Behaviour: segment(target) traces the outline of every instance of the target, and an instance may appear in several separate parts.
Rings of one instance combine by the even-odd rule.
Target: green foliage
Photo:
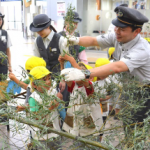
[[[63,105],[61,109],[65,108],[65,102],[64,102],[55,96],[48,95],[46,89],[42,94],[35,90],[43,101],[41,105],[40,103],[38,112],[31,112],[29,105],[21,105],[27,107],[23,113],[18,112],[12,107],[6,104],[7,101],[13,105],[17,107],[17,99],[11,99],[12,94],[8,94],[5,90],[4,92],[7,98],[7,100],[0,100],[0,120],[5,116],[16,121],[11,125],[11,130],[13,133],[15,135],[23,132],[26,127],[26,125],[31,128],[36,127],[40,129],[39,135],[37,136],[42,137],[46,133],[55,133],[59,135],[59,137],[55,139],[51,138],[45,140],[46,145],[51,141],[59,141],[61,145],[67,149],[72,149],[72,150],[80,148],[83,150],[97,150],[101,149],[114,150],[140,150],[144,149],[146,150],[150,149],[150,113],[146,116],[143,122],[137,123],[132,119],[138,111],[145,107],[144,105],[146,100],[150,98],[150,91],[146,90],[150,87],[145,87],[139,83],[137,78],[133,78],[127,73],[120,73],[117,78],[113,75],[109,77],[109,82],[105,83],[104,88],[95,83],[95,88],[97,89],[92,96],[86,97],[85,93],[79,92],[81,91],[76,91],[76,95],[70,99],[70,102],[74,102],[78,98],[80,97],[82,101],[82,104],[86,104],[90,105],[98,103],[100,98],[104,98],[108,95],[111,95],[114,100],[113,104],[115,109],[116,103],[120,103],[121,107],[122,107],[118,115],[119,119],[114,122],[113,117],[108,115],[106,123],[109,127],[103,124],[99,131],[97,131],[90,135],[82,137],[78,136],[73,136],[72,134],[61,131],[57,131],[52,128],[48,126],[50,122],[47,122],[47,116],[51,117],[57,108],[51,111],[48,110],[49,104],[55,100]],[[72,25],[72,13],[74,9],[71,5],[68,8],[67,14],[65,19]],[[74,112],[74,119],[79,118],[83,119],[82,116],[84,116],[84,112],[79,110]],[[33,147],[40,146],[44,149],[46,149],[44,144],[37,140],[32,140]],[[63,78],[57,74],[54,79],[57,84],[58,82]],[[35,84],[42,87],[44,82],[40,80],[36,80]],[[22,75],[24,79],[29,75],[23,69]],[[99,134],[103,133],[103,140],[100,144],[99,139]],[[54,85],[52,81],[52,88],[56,88],[56,83]],[[80,129],[85,127],[81,122]],[[3,124],[8,124],[8,121],[3,121]],[[70,33],[73,27],[74,26],[70,25]],[[70,108],[74,107],[74,104],[67,107]],[[49,121],[54,122],[55,117]],[[118,94],[117,100],[116,98],[116,94]],[[115,140],[117,144],[113,144]],[[64,54],[66,52],[64,49]],[[105,92],[102,91],[105,89]],[[89,114],[91,113],[89,110]]]
[[[119,114],[119,119],[121,119],[114,124],[113,124],[108,128],[101,128],[101,129],[97,134],[97,135],[100,133],[104,133],[104,136],[102,144],[108,145],[108,149],[117,150],[115,149],[124,150],[129,149],[133,149],[133,148],[137,150],[146,149],[150,148],[150,136],[149,131],[150,125],[149,123],[150,119],[149,115],[144,121],[145,122],[140,124],[144,125],[141,127],[133,121],[133,117],[136,112],[140,109],[144,107],[145,100],[144,95],[148,94],[145,89],[142,88],[144,87],[139,87],[139,84],[136,79],[130,77],[126,74],[121,74],[119,78],[118,79],[118,83],[122,82],[119,86],[111,80],[111,82],[106,84],[105,88],[112,89],[112,93],[115,97],[115,93],[120,91],[121,96],[120,97],[122,105],[122,108]],[[50,115],[50,117],[53,113],[53,111],[51,112],[50,113],[48,109],[46,109],[50,102],[54,100],[55,98],[58,102],[62,102],[57,97],[53,96],[48,96],[45,91],[45,93],[39,93],[41,98],[44,100],[42,104],[38,105],[40,106],[38,113],[34,113],[29,111],[29,107],[26,107],[27,114],[26,117],[27,120],[35,120],[35,117],[39,119],[33,122],[35,122],[35,126],[41,124],[45,126],[47,125],[42,123],[46,122],[46,119],[42,116]],[[95,93],[94,98],[93,97],[89,97],[85,98],[85,94],[81,92],[76,92],[77,94],[74,99],[72,97],[71,101],[74,101],[79,95],[84,99],[84,103],[91,104],[92,104],[96,103],[96,99],[103,97],[103,98],[108,94],[104,94],[100,95],[100,91]],[[20,113],[16,113],[16,110],[13,109],[9,106],[5,105],[5,109],[0,109],[1,114],[2,112],[8,115],[8,117],[14,116],[14,118],[17,117],[22,118]],[[17,124],[12,125],[14,134],[19,131],[20,132],[25,128],[22,125],[17,123]],[[94,146],[86,145],[81,143],[78,145],[84,149],[96,149],[96,147]],[[83,138],[93,141],[94,141],[97,136],[91,135]],[[48,130],[48,128],[43,128],[41,131],[39,136],[43,136]],[[63,146],[69,144],[66,140],[65,138],[61,139],[60,140]],[[73,148],[77,147],[75,143],[76,143],[76,139],[75,141],[71,142],[72,143],[69,147],[73,149]],[[79,111],[77,111],[73,113],[76,115],[82,116],[83,112]],[[118,139],[118,143],[115,147],[112,143],[117,139]],[[108,122],[112,121],[112,117],[108,115],[107,122]],[[16,104],[16,100],[12,100],[10,97],[10,102],[14,104]],[[40,141],[35,141],[36,146],[37,145],[41,145]],[[99,91],[103,90],[103,88],[99,87]],[[81,123],[81,128],[85,128],[84,127]],[[47,139],[47,144],[48,142],[51,139]],[[123,131],[123,127],[125,127],[125,131]],[[74,106],[70,106],[67,108],[69,108]],[[123,125],[122,127],[122,122],[124,123]],[[68,134],[68,138],[70,137]],[[139,99],[140,96],[140,101]]]

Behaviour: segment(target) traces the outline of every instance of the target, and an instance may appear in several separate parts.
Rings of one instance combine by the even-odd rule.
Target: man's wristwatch
[[[85,75],[86,79],[89,79],[91,74],[92,73],[88,70],[82,70],[82,71]]]

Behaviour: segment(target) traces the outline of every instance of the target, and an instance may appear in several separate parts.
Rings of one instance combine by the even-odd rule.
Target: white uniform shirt
[[[45,48],[47,48],[54,35],[54,33],[55,33],[52,29],[51,32],[46,38],[42,38],[43,40],[43,41]],[[40,57],[40,55],[37,45],[36,41],[37,39],[36,37],[34,44],[34,49],[33,53],[34,51],[34,56]],[[63,48],[65,47],[61,46],[64,44],[61,44],[65,41],[63,40],[64,38],[62,35],[59,40],[59,47],[61,55],[63,52]]]
[[[113,54],[113,58],[117,61],[123,61],[127,66],[131,75],[134,76],[138,77],[138,78],[140,82],[147,81],[149,81],[145,83],[150,83],[150,44],[138,34],[133,40],[128,42],[128,43],[123,44],[119,43],[116,39],[115,33],[112,33],[104,35],[100,36],[97,36],[97,40],[102,49],[103,49],[107,47],[115,47],[115,51]]]
[[[41,133],[37,131],[40,131],[39,128],[33,127],[29,127],[30,130],[32,134],[32,138],[36,140],[46,140],[52,137],[56,137],[60,136],[54,133],[44,134],[41,138],[40,134]],[[48,122],[52,121],[54,129],[56,129],[58,131],[62,130],[60,129],[59,114],[56,108],[55,110],[54,110],[47,116],[46,117],[47,122]],[[36,92],[34,92],[29,96],[35,99],[38,103],[43,104],[43,99],[41,99],[40,95]],[[48,95],[50,96],[55,95],[55,97],[57,93],[56,89],[52,89],[52,88],[48,91]],[[48,108],[45,107],[45,109],[49,110],[48,109]]]

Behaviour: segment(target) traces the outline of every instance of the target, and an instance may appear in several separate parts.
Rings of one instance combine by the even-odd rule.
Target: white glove
[[[67,46],[67,38],[62,36],[61,37],[61,42],[62,40],[61,45],[61,51],[63,54],[64,50],[66,53],[69,53],[69,46]]]
[[[64,69],[61,71],[61,75],[64,75],[65,79],[65,81],[80,81],[84,79],[85,79],[85,75],[81,70],[74,68],[65,68],[67,69]]]
[[[67,37],[70,42],[74,45],[78,45],[79,43],[79,37],[72,36],[68,35]]]

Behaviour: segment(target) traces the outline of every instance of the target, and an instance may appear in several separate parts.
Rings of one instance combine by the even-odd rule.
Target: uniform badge
[[[51,48],[52,47],[49,48],[50,52],[52,51]]]
[[[118,12],[117,16],[118,14],[118,17],[122,17],[123,15],[123,13],[122,12]]]
[[[54,48],[50,50],[53,52],[56,52],[57,50],[58,49]]]
[[[3,41],[3,43],[6,43],[6,36],[1,36],[1,41]]]

